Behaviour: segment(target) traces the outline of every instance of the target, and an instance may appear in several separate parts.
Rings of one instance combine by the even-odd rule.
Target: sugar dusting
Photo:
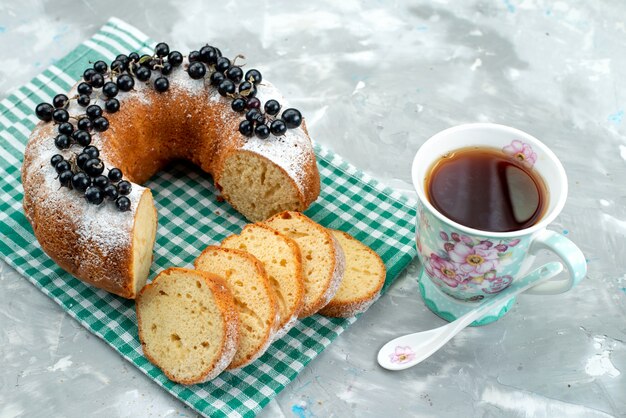
[[[85,250],[79,255],[80,271],[75,274],[82,277],[95,271],[108,272],[106,264],[111,258],[121,261],[131,244],[134,219],[140,198],[146,188],[133,183],[130,195],[131,212],[119,212],[111,202],[95,205],[89,204],[78,192],[60,187],[57,173],[50,163],[50,158],[55,154],[60,154],[68,160],[80,152],[81,147],[75,144],[67,150],[57,150],[53,139],[56,134],[56,125],[52,123],[39,123],[31,135],[28,150],[30,165],[24,167],[24,177],[25,194],[29,196],[34,206],[44,213],[63,213],[63,220],[58,225],[73,226],[79,237],[78,247]],[[272,136],[265,141],[255,137],[242,141],[238,132],[226,135],[223,141],[267,158],[286,171],[304,195],[308,177],[302,168],[314,154],[311,143],[303,128],[290,129],[283,137],[277,138]],[[221,97],[215,88],[207,87],[208,80],[192,80],[185,70],[183,64],[175,69],[168,77],[170,84],[170,92],[183,92],[192,100],[202,100],[201,94],[210,102],[221,102],[229,111],[221,113],[223,121],[236,129],[238,122],[243,116],[230,111],[230,105],[226,103],[228,99]],[[157,76],[156,70],[148,83],[135,80],[134,89],[129,92],[119,92],[116,98],[120,101],[121,113],[124,109],[124,102],[133,99],[149,105],[155,96],[151,86]],[[91,143],[100,149],[100,156],[107,169],[115,167],[115,157],[106,146],[106,139],[94,130]],[[285,100],[270,83],[264,82],[258,86],[258,97],[263,101],[276,98],[286,108]],[[75,101],[71,101],[67,109],[71,117],[83,116],[86,110]],[[104,107],[104,97],[92,94],[92,103]],[[98,277],[94,280],[121,282],[123,277]],[[79,80],[68,92],[68,96],[76,97]],[[27,210],[27,216],[32,224],[34,214]],[[56,222],[52,217],[46,222]]]
[[[225,327],[225,331],[223,349],[221,355],[213,368],[206,377],[204,377],[200,382],[206,382],[215,378],[232,362],[238,348],[239,332],[239,322],[234,318],[238,318],[238,312],[231,295],[227,287],[220,283],[214,282],[213,292],[215,300],[224,299],[227,294],[230,299],[230,303],[221,302],[220,306],[224,307],[223,312]],[[214,291],[219,288],[219,295]]]
[[[344,252],[338,240],[329,232],[326,233],[331,237],[335,252],[335,267],[333,271],[331,280],[328,288],[326,292],[323,297],[323,303],[322,307],[328,304],[332,299],[338,291],[342,281],[345,272],[346,260]]]
[[[281,338],[285,335],[286,335],[289,330],[294,327],[297,322],[298,318],[298,314],[293,314],[285,324],[284,326],[277,330],[276,334],[273,338],[273,340],[277,340]]]
[[[242,147],[242,149],[254,152],[267,158],[286,171],[290,177],[294,179],[299,189],[304,192],[306,180],[308,177],[302,168],[306,163],[310,155],[313,155],[313,149],[310,139],[301,126],[295,129],[288,129],[284,136],[278,137],[271,135],[266,139],[260,139],[256,137],[250,137]],[[281,105],[281,109],[285,109],[289,107],[284,98],[272,84],[264,80],[258,87],[257,97],[264,103],[268,100],[273,99],[277,100]]]
[[[75,145],[66,150],[57,149],[52,138],[55,125],[46,124],[35,129],[30,145],[29,152],[33,159],[24,183],[35,204],[45,213],[65,212],[67,223],[75,226],[81,240],[86,241],[80,245],[89,242],[90,250],[95,254],[106,255],[119,249],[126,248],[130,245],[131,233],[135,211],[144,188],[138,185],[133,185],[131,192],[127,197],[131,200],[131,212],[121,212],[110,202],[106,202],[100,205],[89,204],[78,192],[60,186],[57,173],[50,163],[51,157],[56,154],[61,154],[67,161],[79,152],[82,147]],[[106,151],[102,150],[100,157],[108,168],[112,167],[106,156]],[[93,135],[93,144],[99,146],[99,140],[97,135]],[[36,184],[30,185],[29,180],[42,179]],[[84,259],[83,263],[90,263],[90,259]]]

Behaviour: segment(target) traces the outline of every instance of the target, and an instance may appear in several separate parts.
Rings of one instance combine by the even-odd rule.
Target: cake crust
[[[50,162],[52,156],[59,153],[68,161],[81,149],[76,145],[64,151],[54,146],[57,125],[51,122],[39,122],[29,138],[22,167],[22,182],[24,189],[24,211],[43,250],[62,268],[81,280],[125,298],[136,298],[139,283],[145,283],[147,277],[136,277],[132,266],[133,252],[132,243],[139,203],[150,191],[140,185],[172,161],[182,159],[192,162],[211,174],[224,199],[251,220],[256,221],[259,213],[250,211],[239,196],[245,196],[246,192],[223,188],[229,181],[224,172],[229,158],[235,155],[250,156],[281,173],[283,187],[296,198],[286,204],[293,210],[303,211],[318,197],[320,182],[314,152],[304,123],[298,128],[288,130],[284,136],[261,139],[254,137],[246,138],[238,132],[238,126],[244,115],[231,110],[229,101],[203,80],[191,80],[182,65],[169,74],[170,88],[166,93],[159,93],[145,83],[136,82],[134,90],[119,93],[120,111],[106,114],[110,124],[109,129],[101,133],[92,131],[92,144],[98,147],[101,159],[107,168],[118,167],[132,184],[130,212],[117,212],[112,204],[90,205],[77,192],[59,186],[58,177]],[[257,87],[260,100],[276,99],[284,103],[284,99],[270,83],[264,81]],[[70,115],[84,114],[84,109],[73,100],[67,109]],[[77,92],[77,83],[67,95],[73,98]],[[284,204],[275,205],[274,211],[284,210]],[[104,107],[102,100],[98,99],[94,103]],[[261,199],[260,204],[271,205]]]

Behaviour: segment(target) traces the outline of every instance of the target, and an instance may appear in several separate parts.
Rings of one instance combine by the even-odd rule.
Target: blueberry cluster
[[[103,114],[103,107],[92,103],[92,99],[101,100],[107,113],[116,113],[120,108],[120,102],[116,97],[120,91],[125,92],[133,90],[136,81],[151,83],[156,91],[162,93],[169,89],[168,75],[183,62],[183,55],[177,51],[171,51],[167,43],[158,43],[152,55],[140,55],[136,52],[118,55],[109,65],[100,59],[83,72],[83,81],[78,84],[76,96],[70,98],[64,94],[56,94],[51,103],[41,103],[36,106],[35,113],[40,120],[47,122],[54,121],[59,132],[53,141],[59,150],[66,150],[74,146],[82,147],[82,151],[74,154],[68,161],[60,153],[53,156],[50,162],[57,172],[60,185],[82,193],[88,202],[97,205],[107,200],[114,202],[120,211],[130,211],[131,202],[127,196],[131,190],[131,183],[123,179],[123,172],[117,168],[112,168],[104,175],[105,166],[99,156],[99,150],[91,144],[93,131],[104,132],[109,128],[109,121]],[[254,68],[244,73],[241,66],[236,65],[237,56],[232,62],[215,47],[206,45],[196,51],[189,52],[186,71],[192,79],[204,79],[217,89],[220,95],[232,99],[231,106],[233,111],[246,115],[239,125],[239,132],[248,138],[254,135],[264,140],[271,134],[278,136],[284,135],[287,130],[299,127],[302,122],[302,114],[296,109],[290,108],[282,111],[278,100],[269,100],[262,106],[257,96],[257,87],[262,81],[262,74]],[[71,116],[67,110],[72,99],[85,109],[84,115]]]
[[[208,44],[196,51],[192,51],[188,56],[189,64],[187,71],[191,79],[207,79],[212,86],[216,87],[220,95],[232,99],[231,108],[238,113],[245,113],[245,119],[239,124],[239,132],[248,137],[255,135],[262,139],[268,138],[270,133],[276,136],[284,135],[287,130],[299,127],[302,121],[302,114],[296,109],[290,108],[283,111],[280,117],[278,115],[282,106],[275,100],[268,100],[263,107],[264,111],[261,110],[261,101],[256,97],[257,91],[257,85],[262,82],[262,75],[257,69],[250,69],[245,74],[240,66],[236,65],[236,58],[232,61],[228,58],[223,56],[219,49]]]
[[[98,157],[100,152],[93,146],[86,146],[80,154],[67,161],[61,154],[55,154],[50,161],[58,174],[61,186],[67,187],[83,193],[86,200],[90,203],[97,205],[101,204],[104,200],[114,201],[119,211],[130,211],[131,202],[127,196],[131,190],[131,183],[122,179],[122,172],[117,168],[110,169],[107,175],[103,175],[104,165]]]
[[[109,126],[108,120],[104,117],[102,107],[90,103],[91,90],[88,94],[86,88],[81,86],[86,85],[90,88],[85,82],[78,85],[79,95],[74,98],[80,102],[82,95],[87,97],[85,114],[73,119],[76,124],[71,123],[69,114],[67,110],[70,100],[65,94],[56,95],[53,99],[52,104],[42,103],[36,107],[36,114],[39,119],[46,121],[54,120],[57,125],[58,134],[54,139],[56,147],[61,150],[68,149],[73,145],[82,146],[82,152],[74,155],[68,161],[61,154],[55,154],[51,159],[51,164],[58,174],[58,178],[62,187],[67,187],[83,193],[86,200],[90,203],[98,205],[102,203],[105,198],[115,202],[117,208],[121,211],[129,211],[131,202],[127,196],[131,189],[131,183],[127,181],[122,181],[122,172],[117,168],[110,169],[107,176],[103,175],[105,167],[99,156],[99,150],[91,144],[92,138],[91,134],[93,130],[100,132],[106,131]],[[109,99],[105,108],[109,107]]]

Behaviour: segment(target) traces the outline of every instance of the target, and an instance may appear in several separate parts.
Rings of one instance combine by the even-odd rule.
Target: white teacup
[[[537,250],[548,249],[561,258],[569,273],[565,278],[558,277],[530,289],[527,293],[540,294],[556,294],[566,292],[576,285],[586,274],[586,261],[580,249],[566,237],[545,228],[560,214],[566,201],[568,188],[567,179],[563,166],[552,151],[548,147],[532,136],[519,130],[502,125],[477,123],[457,126],[438,133],[426,141],[420,148],[414,158],[412,169],[412,180],[418,196],[416,239],[418,254],[423,267],[420,277],[420,291],[428,307],[446,320],[454,320],[475,306],[472,302],[483,300],[506,288],[515,280],[522,277],[532,266]],[[425,180],[433,164],[446,154],[456,150],[473,146],[498,148],[535,170],[544,180],[548,193],[547,209],[539,221],[527,228],[510,232],[496,232],[474,229],[458,223],[446,217],[429,202],[425,188]],[[513,303],[512,300],[475,324],[484,324],[497,319],[505,313]]]

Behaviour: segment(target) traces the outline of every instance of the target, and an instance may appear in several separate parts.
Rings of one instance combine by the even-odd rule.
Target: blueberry
[[[270,134],[270,130],[267,125],[263,124],[258,124],[255,129],[255,134],[258,138],[263,139],[264,139],[268,138]]]
[[[69,113],[64,109],[55,109],[52,114],[53,119],[57,122],[61,123],[70,121],[69,120]]]
[[[109,184],[102,190],[106,198],[110,200],[115,200],[118,196],[119,194],[116,186],[112,184]]]
[[[91,86],[85,82],[83,82],[79,84],[77,88],[77,92],[81,95],[85,95],[90,96],[93,91],[92,86]]]
[[[255,85],[247,81],[243,81],[245,82],[240,83],[238,88],[241,95],[250,98],[255,97],[257,93],[257,90]]]
[[[96,105],[91,105],[86,108],[86,114],[88,118],[92,120],[102,116],[102,110],[100,106]]]
[[[36,106],[36,107],[35,111],[36,115],[39,119],[43,121],[48,122],[52,120],[52,116],[54,109],[52,105],[48,103],[41,103]]]
[[[98,205],[102,203],[104,199],[104,195],[100,189],[94,186],[92,186],[87,188],[85,192],[85,198],[89,203],[93,204]]]
[[[155,50],[155,54],[159,57],[164,57],[166,56],[170,53],[168,44],[166,43],[161,42],[156,45]]]
[[[104,165],[100,159],[98,158],[92,158],[87,161],[84,166],[84,170],[89,176],[94,177],[95,177],[101,174],[104,170]]]
[[[106,118],[101,116],[95,119],[94,119],[93,123],[95,130],[99,132],[103,132],[107,130],[109,126],[109,122]]]
[[[66,123],[61,123],[58,127],[58,132],[62,134],[69,135],[67,136],[71,135],[74,130],[74,128],[72,124],[68,122],[64,122]]]
[[[58,94],[53,98],[52,105],[56,108],[61,108],[65,106],[68,103],[69,99],[67,95],[63,94]]]
[[[130,182],[125,180],[121,180],[117,185],[119,194],[122,195],[127,195],[131,192],[132,186]]]
[[[118,88],[122,91],[127,92],[133,89],[134,85],[134,78],[131,76],[127,74],[123,74],[117,78],[117,84]]]
[[[236,86],[235,85],[231,80],[226,79],[220,83],[218,87],[218,91],[220,95],[225,96],[229,95],[230,94],[234,94],[236,90]]]
[[[101,74],[106,72],[108,68],[107,64],[103,61],[101,60],[97,60],[93,65],[94,70],[99,73],[101,73]]]
[[[93,88],[101,88],[104,84],[104,78],[102,74],[96,73],[90,78],[90,83]]]
[[[105,103],[105,107],[106,111],[110,113],[114,113],[118,111],[120,107],[120,105],[119,101],[115,98],[110,98],[112,99],[108,99]]]
[[[130,209],[131,204],[130,199],[124,196],[121,196],[117,198],[116,203],[118,210],[123,212],[125,211],[129,211]]]
[[[290,108],[283,111],[281,118],[284,122],[288,129],[292,129],[296,128],[300,126],[302,122],[302,116],[298,109]]]
[[[91,120],[87,117],[83,117],[78,120],[77,124],[77,128],[80,130],[89,131],[92,129],[92,124]]]
[[[284,121],[277,119],[279,120],[274,120],[270,125],[270,130],[272,134],[276,136],[280,136],[285,134],[287,130],[287,127]]]
[[[108,177],[113,183],[117,182],[121,180],[123,176],[122,171],[118,168],[113,168],[109,171],[108,176]]]
[[[87,189],[91,184],[91,180],[90,178],[86,173],[82,172],[78,172],[72,176],[72,184],[73,188],[81,192],[85,192]]]
[[[117,85],[113,82],[110,81],[105,83],[102,89],[104,95],[109,98],[115,97],[118,93],[119,89]]]
[[[135,71],[135,75],[139,81],[146,81],[150,78],[151,74],[151,70],[147,67],[141,66]]]
[[[52,166],[55,167],[59,162],[64,161],[64,160],[63,156],[59,154],[54,154],[50,161]]]
[[[280,110],[280,105],[278,101],[273,99],[269,99],[264,105],[265,111],[268,115],[277,115]]]
[[[61,134],[59,134],[55,139],[55,146],[59,149],[67,149],[70,147],[71,143],[70,139],[67,135]]]
[[[259,84],[262,80],[262,76],[260,72],[255,69],[251,69],[246,72],[244,79],[247,81],[251,82],[256,85],[257,84]]]
[[[246,101],[245,99],[240,97],[241,98],[237,98],[232,101],[231,106],[232,110],[236,111],[237,112],[241,112],[245,109],[246,105]]]
[[[87,107],[90,103],[91,100],[89,95],[87,95],[83,94],[78,97],[77,102],[80,106],[85,107]]]
[[[243,76],[243,71],[240,67],[236,66],[231,66],[233,67],[228,68],[225,73],[226,77],[231,80],[235,83],[239,83],[242,80]]]
[[[181,53],[177,51],[173,51],[169,53],[167,62],[174,66],[179,66],[183,61],[183,57]]]
[[[240,122],[239,128],[239,132],[243,135],[248,137],[252,136],[253,130],[253,123],[247,120],[243,120],[245,121]]]
[[[167,78],[162,76],[155,79],[154,84],[156,91],[160,92],[164,92],[168,90],[169,86],[169,82]]]
[[[193,62],[189,65],[188,70],[188,72],[189,76],[193,79],[199,79],[204,77],[206,73],[206,67],[200,62]]]

